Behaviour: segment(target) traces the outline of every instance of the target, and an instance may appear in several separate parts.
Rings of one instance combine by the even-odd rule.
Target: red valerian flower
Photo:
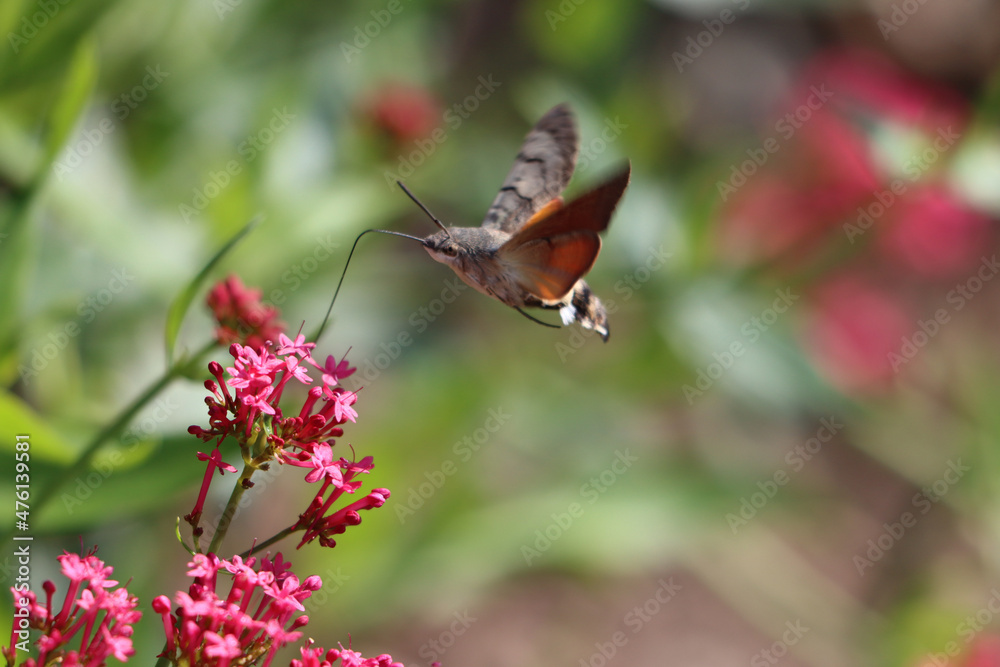
[[[277,347],[256,349],[234,343],[230,349],[235,364],[224,371],[219,363],[211,362],[208,369],[216,379],[205,383],[212,395],[206,399],[209,410],[209,429],[191,425],[189,432],[206,441],[216,439],[217,449],[210,455],[198,455],[209,464],[195,508],[185,518],[200,536],[201,529],[198,523],[214,469],[234,471],[222,463],[217,448],[229,436],[236,438],[249,465],[259,468],[273,460],[281,464],[307,468],[306,483],[322,483],[314,498],[289,531],[304,530],[299,547],[318,538],[323,546],[335,546],[333,536],[343,533],[346,527],[360,523],[360,511],[382,506],[391,493],[387,489],[377,488],[364,497],[338,510],[334,505],[344,493],[354,494],[361,486],[356,476],[370,471],[373,465],[371,456],[356,462],[334,457],[332,450],[335,440],[343,434],[342,424],[357,421],[357,393],[340,387],[339,381],[355,372],[345,358],[338,361],[330,355],[322,367],[310,355],[314,346],[299,335],[293,340],[279,333]],[[310,366],[321,371],[321,384],[310,388],[298,413],[286,416],[280,402],[289,381],[311,386]]]
[[[207,303],[218,325],[215,332],[217,340],[222,344],[240,343],[258,349],[277,338],[284,330],[284,324],[278,320],[279,312],[274,306],[264,305],[261,301],[262,290],[246,288],[237,276],[231,275],[211,289],[207,297]]]
[[[269,665],[278,649],[302,636],[298,629],[308,624],[308,617],[295,614],[304,611],[303,601],[323,585],[319,576],[311,576],[300,582],[278,554],[273,562],[266,556],[262,558],[260,570],[254,568],[258,559],[252,556],[244,563],[238,555],[230,561],[220,559],[213,554],[197,554],[189,564],[188,576],[194,578],[187,593],[179,592],[175,595],[176,610],[172,613],[169,599],[162,595],[154,599],[152,606],[162,618],[166,636],[166,648],[161,655],[174,664],[223,666],[233,664],[241,657],[240,664],[250,664],[264,657],[264,667]],[[219,571],[224,571],[233,576],[229,591],[219,590]]]
[[[55,611],[53,597],[57,588],[52,581],[44,581],[43,588],[46,594],[46,604],[39,604],[34,593],[11,588],[14,597],[15,621],[12,628],[11,643],[1,651],[9,664],[15,664],[16,654],[27,642],[29,628],[43,632],[37,642],[39,653],[37,658],[30,658],[21,663],[27,667],[59,663],[66,665],[102,665],[111,655],[124,663],[134,652],[132,642],[133,626],[141,617],[141,612],[135,611],[138,600],[123,587],[110,591],[118,582],[107,578],[114,571],[91,553],[82,556],[66,553],[58,557],[63,575],[70,580],[60,611]],[[79,635],[79,649],[69,649],[67,645]]]
[[[293,464],[314,468],[307,476],[307,481],[322,481],[322,485],[306,510],[291,530],[304,529],[304,534],[299,543],[300,547],[318,538],[322,546],[332,547],[336,545],[333,536],[343,533],[348,526],[358,525],[361,521],[359,511],[381,507],[390,496],[389,489],[377,488],[361,499],[330,513],[335,502],[345,493],[355,493],[360,487],[362,482],[353,480],[355,476],[362,473],[367,474],[373,466],[372,457],[366,457],[359,462],[351,462],[342,458],[334,464],[329,463],[329,455],[318,451],[313,460]]]

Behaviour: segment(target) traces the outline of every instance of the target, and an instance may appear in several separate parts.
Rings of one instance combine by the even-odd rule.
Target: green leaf
[[[16,436],[29,436],[31,458],[35,461],[39,459],[61,464],[70,464],[76,457],[75,449],[46,424],[44,420],[19,398],[7,392],[2,392],[0,396],[0,445],[0,451],[13,451],[17,441]]]
[[[168,312],[165,331],[165,340],[168,363],[172,365],[176,340],[183,320],[190,306],[205,280],[217,264],[228,252],[263,220],[263,215],[258,215],[253,218],[226,243],[209,261],[184,289],[172,303]]]
[[[98,64],[95,45],[89,40],[83,40],[78,46],[68,70],[63,89],[57,99],[48,123],[49,130],[45,143],[45,158],[41,167],[39,179],[48,172],[51,163],[69,137],[90,98],[97,80]]]
[[[40,534],[63,531],[74,532],[112,523],[116,520],[148,514],[155,514],[180,493],[190,490],[196,484],[198,464],[194,459],[194,449],[191,436],[183,434],[166,438],[161,446],[138,465],[101,465],[81,472],[72,483],[61,485],[58,498],[41,509],[33,506],[33,528]]]
[[[62,89],[58,95],[47,123],[48,132],[45,138],[45,153],[32,178],[22,189],[15,191],[12,200],[13,204],[0,221],[0,283],[6,287],[0,291],[0,343],[0,355],[7,355],[16,349],[22,298],[32,271],[36,253],[26,229],[34,203],[51,169],[52,162],[68,138],[92,93],[97,77],[97,63],[94,46],[87,41],[79,46],[69,67]]]

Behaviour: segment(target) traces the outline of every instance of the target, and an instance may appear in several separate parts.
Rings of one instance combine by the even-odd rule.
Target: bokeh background
[[[367,655],[388,652],[408,665],[715,665],[857,666],[1000,665],[1000,355],[996,224],[1000,205],[1000,7],[987,0],[806,1],[594,0],[303,2],[256,0],[4,0],[0,10],[0,400],[2,448],[9,463],[16,433],[32,433],[36,494],[71,464],[88,441],[165,371],[164,330],[169,304],[224,243],[258,213],[264,221],[213,270],[213,280],[234,272],[279,307],[291,330],[319,324],[355,235],[373,225],[423,236],[433,227],[391,182],[400,177],[449,225],[478,225],[531,125],[552,105],[567,100],[580,118],[582,152],[570,197],[630,158],[634,175],[588,281],[612,309],[610,343],[574,329],[548,330],[467,289],[410,241],[369,235],[359,247],[318,353],[345,354],[358,366],[359,416],[339,445],[376,458],[370,484],[392,489],[392,500],[343,536],[337,547],[288,554],[298,572],[320,574],[328,584],[310,603],[310,634],[325,646],[350,640]],[[172,383],[32,518],[35,586],[55,573],[54,554],[94,544],[148,613],[136,636],[139,661],[156,654],[163,641],[148,600],[182,585],[185,554],[174,537],[175,519],[191,509],[203,469],[187,426],[205,423],[203,376]],[[263,479],[233,528],[238,539],[269,536],[309,499],[297,473]],[[181,348],[198,350],[212,335],[201,294],[180,333]],[[208,506],[219,512],[229,492],[220,486]],[[2,572],[5,588],[14,576],[8,554]]]

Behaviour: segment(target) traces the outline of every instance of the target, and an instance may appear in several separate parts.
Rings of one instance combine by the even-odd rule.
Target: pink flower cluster
[[[211,290],[208,301],[219,322],[218,336],[246,341],[232,343],[229,350],[235,362],[229,369],[214,361],[209,364],[208,427],[191,426],[188,431],[204,441],[216,441],[210,454],[197,454],[207,465],[194,510],[186,516],[196,540],[204,533],[200,523],[208,491],[215,474],[236,473],[238,468],[223,461],[220,445],[230,437],[238,443],[245,467],[231,496],[231,504],[253,485],[250,477],[273,462],[305,468],[305,482],[319,484],[319,490],[299,518],[259,548],[302,530],[298,548],[317,539],[324,546],[335,546],[334,536],[361,522],[360,511],[383,506],[390,493],[381,487],[340,508],[334,507],[344,494],[356,494],[361,486],[360,476],[373,468],[371,456],[356,461],[333,457],[334,440],[343,435],[342,424],[356,421],[356,393],[338,385],[357,370],[330,355],[321,366],[310,354],[315,345],[300,335],[293,340],[282,334],[276,309],[263,307],[258,290],[248,290],[233,276]],[[280,553],[275,556],[221,559],[214,553],[203,553],[197,540],[187,574],[194,579],[187,590],[176,593],[173,602],[163,594],[152,601],[153,610],[162,618],[167,643],[159,658],[175,665],[205,665],[270,664],[279,649],[301,638],[300,629],[309,622],[302,602],[323,585],[316,575],[300,581]],[[46,605],[39,604],[33,592],[14,587],[15,619],[10,646],[2,650],[9,664],[15,664],[19,651],[27,651],[30,630],[41,631],[38,657],[22,663],[30,667],[56,664],[98,667],[111,655],[124,663],[133,653],[132,624],[140,618],[135,598],[107,578],[112,570],[91,554],[81,557],[66,553],[59,559],[70,584],[61,611],[53,608],[54,583],[45,581]],[[349,648],[321,649],[306,641],[292,667],[317,667],[339,661],[342,667],[403,667],[388,655],[366,658]],[[218,552],[229,524],[227,512],[219,522],[209,550]],[[308,387],[298,409],[285,412],[292,386]],[[68,649],[68,643],[78,636],[79,650]],[[220,585],[220,577],[231,581],[227,589]],[[316,383],[310,373],[318,373],[320,381]]]
[[[169,598],[161,595],[152,601],[153,610],[162,617],[167,642],[162,655],[175,664],[212,665],[223,667],[240,661],[249,664],[263,658],[265,667],[270,664],[277,650],[301,637],[299,629],[308,623],[308,617],[297,613],[304,611],[303,601],[322,586],[319,576],[310,576],[301,583],[279,553],[273,561],[265,556],[260,560],[260,569],[254,569],[257,559],[251,556],[245,563],[237,555],[230,561],[218,559],[214,554],[197,554],[189,564],[188,575],[194,579],[187,593],[179,592],[175,595],[176,613],[172,613]],[[221,596],[218,587],[220,570],[233,576],[228,592]]]
[[[313,500],[291,530],[304,529],[301,546],[318,538],[323,546],[335,546],[333,536],[344,532],[347,526],[361,523],[359,511],[382,506],[390,494],[387,489],[377,488],[361,499],[329,514],[334,503],[345,493],[355,493],[362,484],[354,478],[370,471],[373,465],[371,456],[356,462],[332,456],[333,440],[343,434],[341,424],[358,419],[354,407],[358,395],[337,385],[356,371],[343,358],[339,362],[331,356],[320,366],[309,353],[314,343],[306,343],[301,334],[294,341],[279,333],[278,347],[272,352],[267,346],[258,350],[234,343],[230,349],[235,365],[225,370],[216,362],[210,363],[209,370],[216,379],[207,381],[206,386],[212,395],[206,399],[209,411],[209,429],[191,425],[189,432],[206,441],[215,439],[218,445],[211,455],[199,454],[209,464],[195,508],[186,518],[197,529],[214,469],[236,471],[221,461],[218,446],[227,437],[234,437],[240,444],[245,462],[256,468],[265,467],[271,460],[308,469],[305,479],[310,483],[322,482]],[[312,384],[309,367],[319,370],[322,383],[311,387],[298,411],[286,417],[280,402],[289,383]]]
[[[15,664],[16,653],[27,645],[27,629],[40,631],[37,658],[29,658],[21,664],[30,667],[58,663],[67,667],[102,665],[111,656],[124,663],[134,652],[132,642],[133,626],[141,617],[141,612],[135,610],[138,600],[123,587],[110,591],[118,582],[107,577],[114,571],[91,553],[81,556],[65,553],[58,557],[63,575],[70,581],[60,609],[56,611],[54,606],[55,584],[51,581],[44,582],[45,604],[40,604],[33,592],[12,587],[15,615],[10,646],[3,649],[3,654],[9,665]],[[67,648],[78,637],[78,649]]]

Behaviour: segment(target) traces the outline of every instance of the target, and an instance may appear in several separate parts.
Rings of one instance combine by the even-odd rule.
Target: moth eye
[[[453,257],[457,255],[457,250],[454,246],[448,245],[449,246],[444,246],[441,250],[442,253],[448,256]]]

